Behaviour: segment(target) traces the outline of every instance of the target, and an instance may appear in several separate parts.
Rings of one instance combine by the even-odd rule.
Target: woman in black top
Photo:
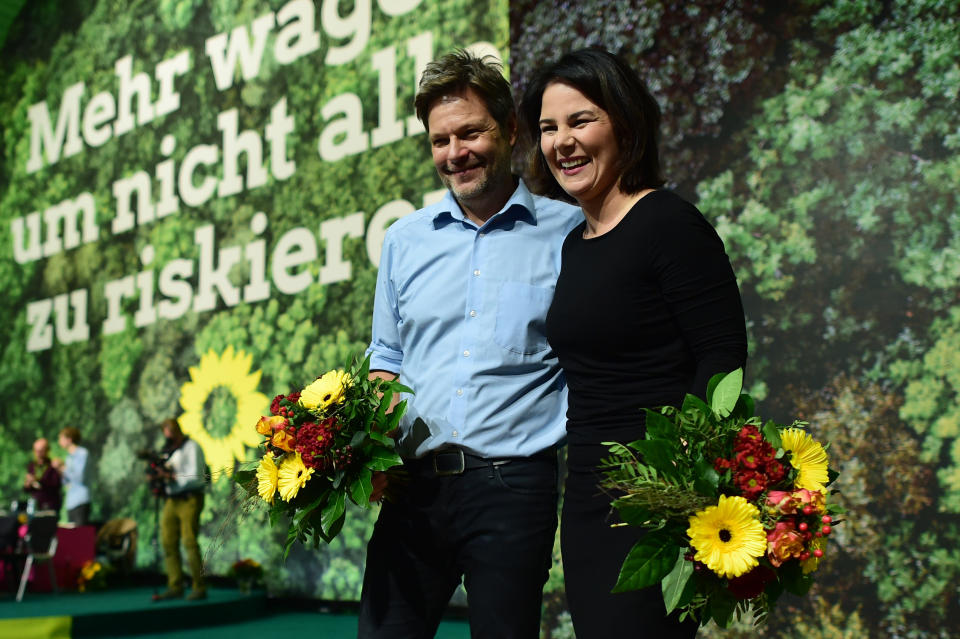
[[[666,616],[659,587],[611,595],[623,561],[642,531],[633,527],[610,527],[619,520],[610,506],[611,497],[599,488],[597,466],[607,452],[606,441],[631,442],[644,436],[643,408],[680,404],[688,392],[704,397],[709,377],[745,365],[746,335],[743,310],[736,281],[720,237],[694,206],[662,187],[657,146],[660,110],[639,77],[621,59],[597,48],[567,54],[535,76],[523,99],[522,110],[528,133],[541,144],[531,163],[531,182],[547,195],[578,202],[586,220],[567,237],[563,247],[561,271],[547,321],[547,335],[565,371],[569,388],[568,431],[568,469],[561,525],[561,545],[567,595],[574,628],[579,639],[610,637],[694,637],[697,624]]]

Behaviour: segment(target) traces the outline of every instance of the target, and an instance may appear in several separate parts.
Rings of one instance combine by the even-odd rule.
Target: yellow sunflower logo
[[[231,474],[236,460],[245,461],[245,447],[256,447],[260,442],[257,431],[249,426],[258,422],[264,407],[269,403],[269,398],[257,390],[261,375],[259,370],[251,372],[252,356],[241,350],[235,352],[233,346],[228,346],[219,357],[212,349],[201,357],[200,365],[189,369],[191,380],[182,384],[180,403],[185,412],[180,416],[178,421],[184,433],[196,441],[201,447],[214,479],[223,473]],[[205,407],[212,393],[220,387],[231,396],[235,405],[233,424],[226,436],[214,436],[204,424]]]

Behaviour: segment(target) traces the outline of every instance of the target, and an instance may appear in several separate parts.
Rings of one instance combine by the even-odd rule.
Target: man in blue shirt
[[[564,435],[566,389],[556,357],[546,340],[544,325],[559,270],[562,238],[583,219],[577,207],[532,195],[511,172],[511,154],[518,132],[511,90],[497,65],[459,50],[427,65],[415,101],[417,114],[426,127],[436,168],[448,191],[441,201],[398,220],[387,232],[382,249],[369,354],[374,375],[399,379],[414,390],[397,442],[412,480],[384,504],[368,547],[359,625],[360,638],[433,637],[448,601],[462,578],[467,592],[473,638],[538,637],[543,584],[547,579],[556,527],[557,479],[556,445]]]

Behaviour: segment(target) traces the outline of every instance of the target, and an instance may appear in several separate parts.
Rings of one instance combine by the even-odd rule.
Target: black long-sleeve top
[[[639,200],[617,226],[599,237],[583,239],[584,223],[572,231],[563,245],[561,271],[547,319],[548,340],[558,355],[569,386],[568,439],[571,445],[593,445],[594,457],[603,453],[600,441],[629,441],[642,437],[642,409],[679,404],[688,392],[704,397],[708,380],[714,373],[731,371],[745,364],[747,345],[744,314],[736,280],[719,235],[695,207],[670,191],[656,190]],[[571,464],[576,456],[571,449]]]

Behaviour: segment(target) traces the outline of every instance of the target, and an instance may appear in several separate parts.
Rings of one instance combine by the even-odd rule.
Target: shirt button
[[[452,436],[454,437],[458,437],[459,434],[457,430],[455,430],[452,432]]]
[[[478,234],[480,238],[484,238],[486,234],[485,232],[482,232]]]
[[[480,273],[479,269],[473,271],[474,276],[479,276],[480,274]]]
[[[477,316],[477,312],[475,310],[471,310],[470,313],[470,317],[475,317]]]
[[[462,396],[463,394],[463,389],[457,389],[456,393],[458,396]]]
[[[464,357],[468,357],[470,355],[470,351],[465,349],[463,353]]]

